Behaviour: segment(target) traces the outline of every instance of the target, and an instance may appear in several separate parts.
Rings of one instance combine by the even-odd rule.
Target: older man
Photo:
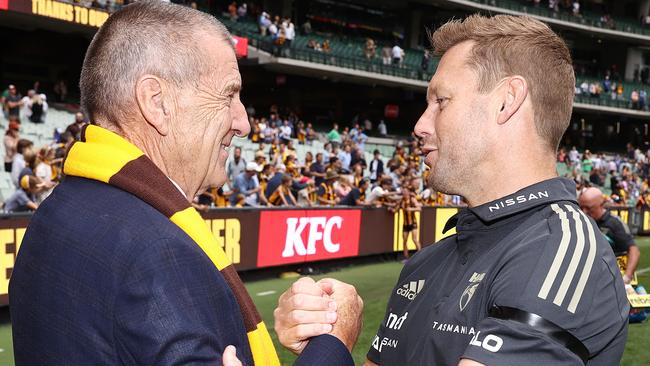
[[[241,80],[229,32],[211,16],[192,9],[158,1],[139,1],[113,14],[95,36],[87,52],[80,80],[82,107],[94,123],[83,128],[80,140],[71,147],[63,167],[66,177],[34,215],[23,240],[9,286],[16,365],[219,365],[227,345],[235,345],[236,351],[225,356],[239,358],[246,365],[280,365],[267,330],[230,261],[190,202],[197,193],[224,183],[227,148],[234,135],[243,136],[249,132],[248,118],[239,97]],[[330,281],[327,294],[318,304],[339,307],[339,319],[335,311],[319,320],[327,325],[316,327],[319,333],[332,331],[332,335],[316,337],[303,351],[298,363],[308,365],[352,364],[349,353],[360,327],[337,327],[331,323],[359,319],[361,305],[352,287]],[[300,335],[312,335],[307,327]]]
[[[385,316],[369,349],[367,365],[559,365],[618,365],[625,347],[629,306],[613,253],[595,224],[577,206],[574,182],[557,177],[555,162],[557,147],[570,119],[575,81],[570,54],[564,42],[544,24],[531,18],[500,15],[491,18],[475,15],[461,21],[451,21],[432,34],[432,43],[437,53],[443,55],[436,72],[429,84],[426,109],[415,127],[416,134],[423,140],[426,163],[431,169],[426,184],[436,191],[463,196],[470,205],[448,221],[443,233],[456,226],[456,234],[424,249],[407,262],[389,299]],[[293,292],[284,294],[278,307],[276,325],[281,340],[296,325],[283,319],[311,297]],[[508,159],[508,170],[503,169],[503,160]]]
[[[602,192],[598,188],[592,187],[583,191],[579,198],[579,203],[582,210],[588,215],[595,220],[598,226],[609,242],[615,255],[620,256],[625,256],[626,260],[625,272],[623,276],[623,281],[628,285],[632,280],[640,259],[640,251],[634,240],[627,225],[619,217],[612,215],[610,211],[605,208],[605,200]]]

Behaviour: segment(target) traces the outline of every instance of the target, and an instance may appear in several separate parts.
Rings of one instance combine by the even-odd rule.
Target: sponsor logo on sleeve
[[[478,331],[472,338],[469,344],[472,346],[480,347],[490,352],[495,353],[499,351],[503,345],[503,339],[495,335],[488,334],[481,338],[481,331]]]
[[[372,343],[372,347],[379,352],[382,352],[383,348],[386,347],[392,348],[396,348],[398,344],[398,340],[393,339],[385,337],[384,337],[380,339],[379,336],[375,336],[375,337]]]
[[[396,330],[400,330],[404,322],[407,319],[408,315],[408,311],[401,316],[399,316],[396,314],[390,313],[386,322],[386,327],[390,329]]]

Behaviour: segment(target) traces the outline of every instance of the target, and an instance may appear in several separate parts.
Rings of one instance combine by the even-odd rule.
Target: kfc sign
[[[360,226],[360,210],[320,210],[300,211],[292,210],[290,211],[262,211],[260,217],[260,230],[258,246],[258,267],[269,266],[354,256],[358,254]]]

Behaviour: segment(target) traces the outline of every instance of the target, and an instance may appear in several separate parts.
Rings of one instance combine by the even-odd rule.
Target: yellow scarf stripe
[[[136,159],[144,154],[140,149],[117,135],[100,127],[93,125],[87,125],[85,132],[86,141],[92,141],[92,144],[81,142],[74,143],[68,153],[64,167],[64,173],[67,175],[77,176],[97,180],[108,183],[110,178],[118,172],[129,162]]]
[[[169,219],[179,227],[194,240],[210,259],[217,268],[221,270],[231,264],[229,260],[202,218],[196,210],[192,206],[178,212],[171,216]]]
[[[117,174],[129,163],[145,155],[141,150],[120,136],[110,131],[95,125],[89,125],[85,127],[84,140],[73,144],[65,160],[63,170],[66,175],[82,177],[100,181],[109,184],[111,178]],[[190,206],[173,214],[169,219],[187,234],[204,252],[210,259],[220,272],[232,263],[227,257],[199,213]],[[255,329],[247,333],[250,348],[255,365],[270,366],[279,366],[280,362],[269,334],[264,322],[259,322]]]
[[[270,336],[270,335],[263,321],[257,324],[257,329],[251,331],[247,334],[254,361],[256,366],[279,366],[280,363]]]

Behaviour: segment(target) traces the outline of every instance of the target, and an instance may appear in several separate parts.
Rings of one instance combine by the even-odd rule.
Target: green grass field
[[[361,365],[365,359],[365,355],[378,326],[384,315],[386,303],[400,271],[401,264],[394,262],[351,267],[323,276],[315,276],[316,279],[324,277],[332,277],[355,285],[365,302],[364,317],[364,325],[358,344],[353,353],[354,360],[357,365]],[[278,297],[295,279],[271,279],[260,281],[250,282],[245,285],[249,291],[269,328],[273,328],[273,317],[272,312],[276,305]],[[647,345],[650,338],[650,324],[646,322],[641,324],[634,324],[630,325],[627,345],[623,360],[621,364],[627,366],[638,366],[650,364],[650,349]],[[0,365],[13,365],[13,353],[11,343],[11,329],[7,308],[0,310]],[[639,269],[650,268],[650,238],[639,237],[637,242],[640,247],[642,254]],[[295,357],[289,352],[278,346],[281,361],[283,365],[290,365]],[[639,280],[650,289],[650,271],[639,276]],[[271,331],[275,344],[279,345],[275,333]],[[276,293],[269,294],[272,290]]]

